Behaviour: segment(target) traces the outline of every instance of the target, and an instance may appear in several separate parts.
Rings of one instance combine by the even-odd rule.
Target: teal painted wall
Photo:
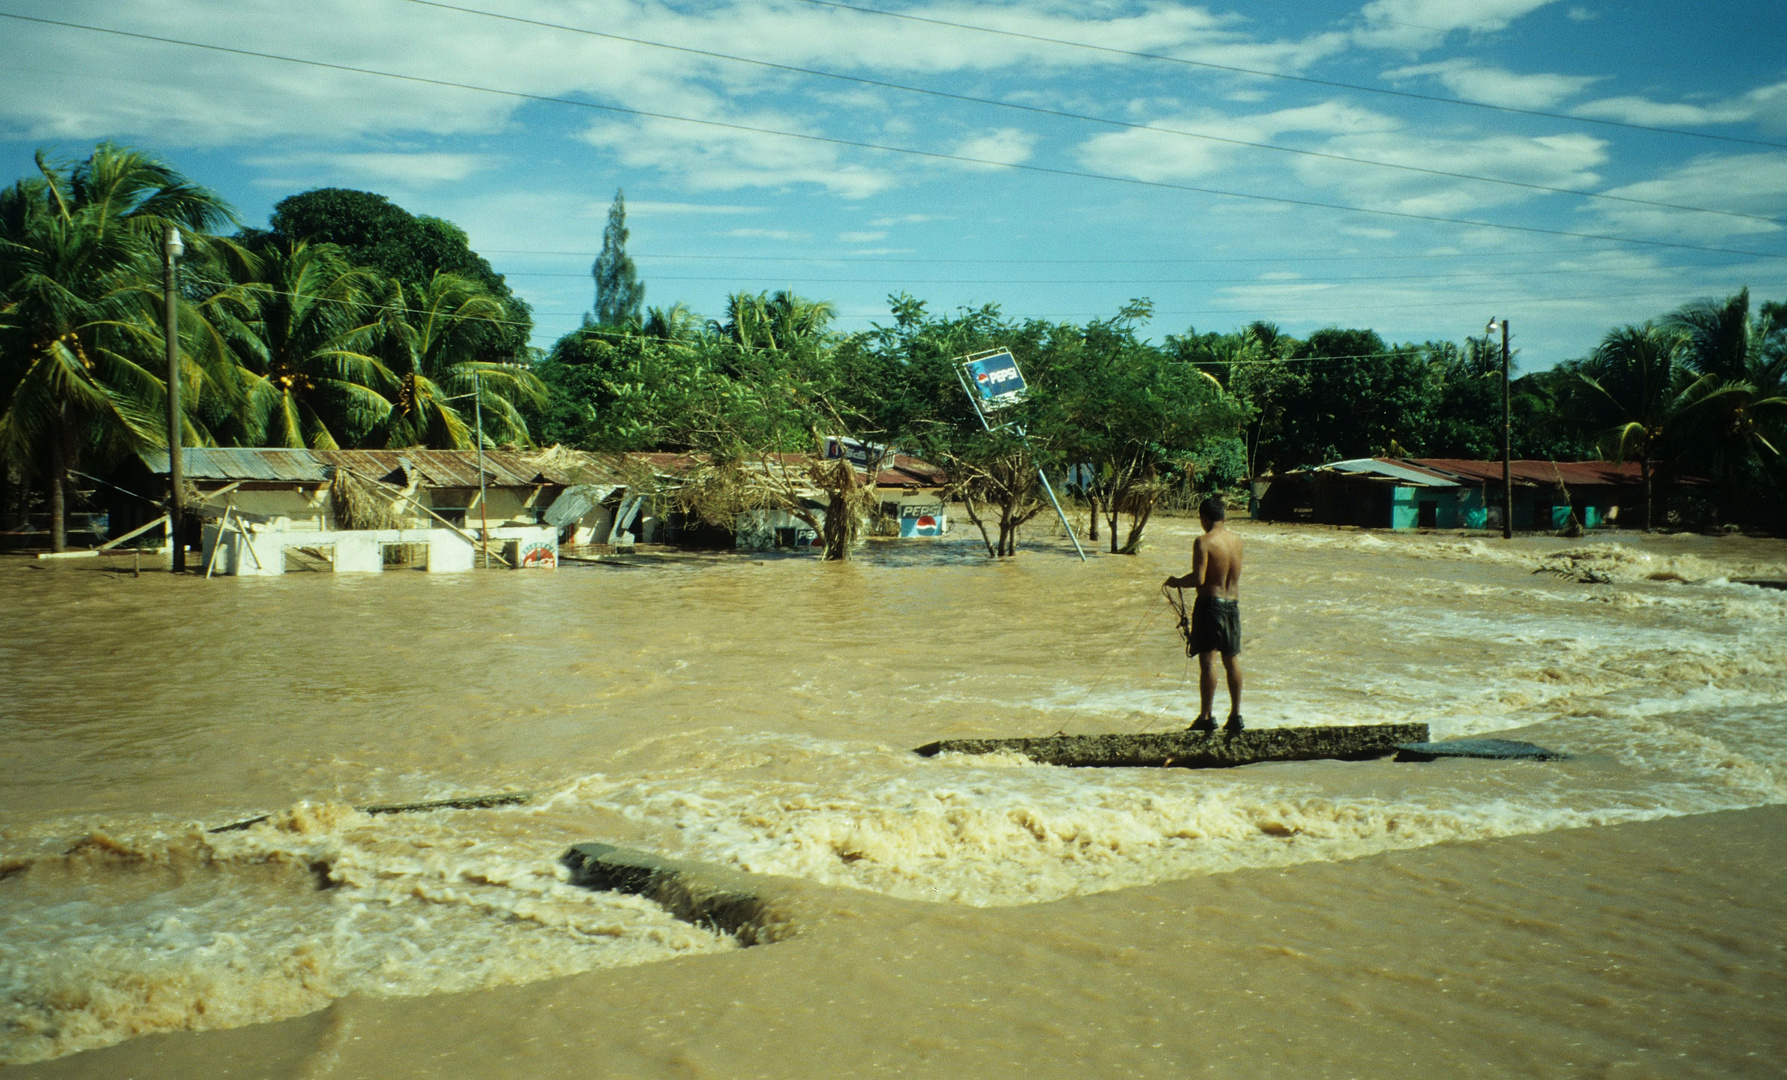
[[[1391,529],[1396,530],[1409,530],[1417,527],[1418,516],[1417,493],[1420,489],[1409,486],[1397,486],[1393,488],[1391,510]]]

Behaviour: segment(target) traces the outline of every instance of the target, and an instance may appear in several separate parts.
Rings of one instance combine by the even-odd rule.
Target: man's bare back
[[[1242,685],[1238,585],[1243,563],[1243,545],[1240,537],[1226,527],[1224,508],[1219,498],[1211,497],[1200,508],[1200,519],[1205,532],[1193,544],[1193,568],[1189,574],[1168,578],[1165,583],[1168,588],[1195,588],[1198,597],[1188,626],[1192,649],[1199,655],[1201,672],[1200,686],[1201,708],[1193,730],[1214,730],[1212,707],[1216,683],[1215,666],[1219,654],[1227,676],[1232,709],[1225,730],[1236,733],[1242,730],[1240,703]]]
[[[1240,538],[1220,520],[1213,523],[1205,534],[1195,539],[1193,546],[1193,573],[1197,594],[1238,601],[1238,584],[1243,562],[1243,546]]]

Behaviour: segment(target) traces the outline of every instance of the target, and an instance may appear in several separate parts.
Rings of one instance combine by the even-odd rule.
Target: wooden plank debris
[[[1429,736],[1428,724],[1369,725],[1249,729],[1236,734],[1183,731],[1054,736],[1038,738],[941,740],[915,749],[926,758],[940,753],[983,754],[1004,751],[1018,752],[1041,764],[1076,767],[1167,767],[1200,768],[1227,767],[1258,763],[1325,759],[1360,760],[1388,756],[1401,744],[1426,742]]]
[[[442,809],[477,809],[522,804],[532,798],[532,792],[506,792],[492,794],[457,797],[441,800],[396,804],[379,804],[353,807],[356,811],[372,815],[428,811]],[[244,830],[256,824],[269,820],[272,815],[266,814],[209,829],[207,833],[219,833]]]
[[[101,544],[97,550],[103,552],[156,528],[166,526],[168,522],[168,516],[164,514],[148,523]]]

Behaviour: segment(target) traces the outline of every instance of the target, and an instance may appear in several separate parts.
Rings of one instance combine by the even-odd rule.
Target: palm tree
[[[245,445],[331,449],[356,445],[388,419],[399,380],[370,349],[385,328],[373,292],[384,285],[376,276],[351,266],[335,245],[296,241],[269,245],[239,260],[238,280],[205,299],[200,309],[238,365],[225,390],[234,402],[239,428],[234,434]]]
[[[1676,446],[1693,408],[1703,402],[1707,384],[1682,365],[1683,339],[1677,331],[1647,322],[1641,326],[1629,325],[1610,331],[1591,357],[1577,365],[1578,393],[1572,394],[1574,421],[1591,432],[1603,454],[1616,461],[1636,460],[1640,464],[1644,496],[1644,529],[1653,529],[1653,462]]]
[[[156,314],[161,243],[168,225],[187,230],[193,247],[202,249],[207,230],[232,219],[228,205],[148,154],[103,142],[86,161],[70,164],[51,162],[42,150],[36,156],[38,175],[20,180],[0,194],[0,457],[28,476],[45,479],[49,488],[52,550],[66,547],[66,491],[83,450],[109,454],[167,444],[165,381],[152,366],[162,351],[162,334]],[[204,443],[209,436],[192,425],[192,411],[184,410],[182,441]]]
[[[1783,440],[1787,435],[1787,305],[1767,304],[1753,317],[1747,288],[1723,301],[1700,300],[1678,309],[1665,322],[1684,337],[1683,363],[1706,380],[1698,396],[1696,412],[1703,438],[1696,440],[1694,460],[1719,478],[1727,501],[1747,487],[1744,475],[1757,468],[1769,475],[1781,465]]]
[[[765,292],[755,294],[739,293],[728,295],[726,321],[709,323],[713,331],[746,349],[790,351],[803,344],[816,345],[822,343],[836,314],[836,306],[827,301],[807,300],[785,289],[772,294]]]
[[[529,443],[526,423],[519,406],[544,404],[547,389],[533,372],[519,365],[485,360],[477,354],[478,330],[506,319],[507,309],[478,282],[440,271],[421,289],[409,294],[395,282],[390,283],[383,304],[385,324],[382,350],[397,386],[390,410],[374,439],[389,447],[420,445],[446,449],[470,448],[479,437],[486,443]],[[484,428],[479,434],[466,422],[467,406],[453,404],[476,394]]]

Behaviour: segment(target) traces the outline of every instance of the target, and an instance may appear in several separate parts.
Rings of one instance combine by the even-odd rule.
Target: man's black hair
[[[1210,521],[1223,521],[1227,515],[1223,499],[1217,495],[1211,495],[1200,504],[1199,511],[1201,517]]]

